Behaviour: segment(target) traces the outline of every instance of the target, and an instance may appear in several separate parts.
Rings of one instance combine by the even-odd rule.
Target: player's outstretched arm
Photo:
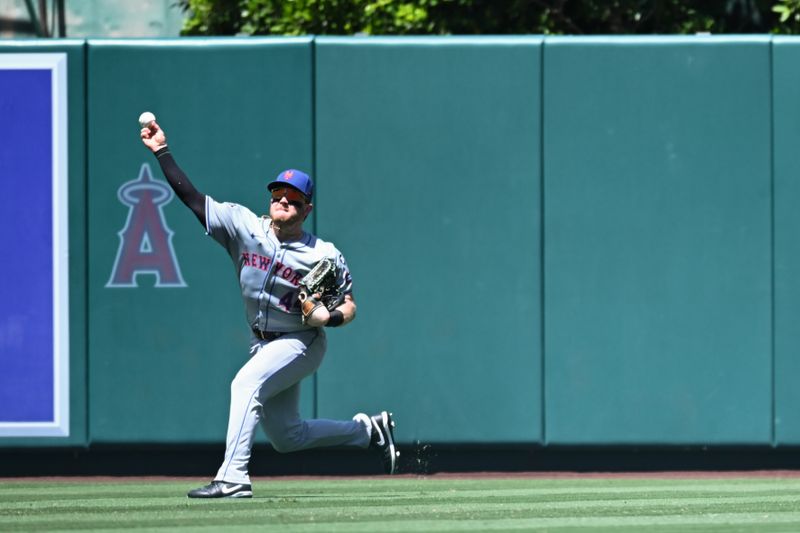
[[[197,190],[177,164],[170,152],[166,140],[166,134],[154,120],[141,129],[140,135],[144,145],[154,153],[168,182],[181,201],[191,209],[202,225],[206,227],[205,210],[205,196]]]

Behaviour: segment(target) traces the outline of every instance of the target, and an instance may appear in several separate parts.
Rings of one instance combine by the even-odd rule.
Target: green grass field
[[[101,530],[135,529],[139,530],[272,531],[380,532],[387,531],[568,531],[572,530],[615,531],[800,531],[800,477],[673,478],[470,478],[428,477],[290,479],[255,479],[253,500],[188,500],[185,491],[208,480],[150,480],[122,479],[118,481],[30,481],[0,480],[0,531]]]

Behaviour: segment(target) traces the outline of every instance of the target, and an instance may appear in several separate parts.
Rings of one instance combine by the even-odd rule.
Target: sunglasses
[[[297,208],[302,207],[307,201],[306,195],[296,189],[289,187],[280,187],[271,190],[271,202],[279,202],[284,196],[289,203]]]

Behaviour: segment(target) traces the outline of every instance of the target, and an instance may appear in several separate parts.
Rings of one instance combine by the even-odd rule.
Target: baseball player
[[[323,446],[354,446],[382,451],[386,474],[394,474],[398,455],[394,441],[392,416],[386,410],[372,417],[359,412],[350,420],[301,420],[299,413],[300,381],[318,369],[326,349],[325,327],[340,327],[353,321],[356,311],[351,276],[343,256],[335,246],[303,230],[303,223],[312,210],[313,182],[307,174],[293,169],[282,172],[269,185],[269,216],[257,216],[245,207],[232,203],[221,203],[197,191],[175,161],[168,147],[165,133],[154,120],[140,130],[142,141],[155,155],[168,182],[179,198],[193,212],[210,236],[226,249],[234,263],[251,332],[249,359],[231,382],[231,400],[224,460],[211,484],[189,491],[189,498],[253,497],[248,468],[256,428],[260,423],[276,451],[287,452]],[[336,282],[344,297],[343,303],[329,311],[324,305],[308,306],[298,300],[300,280],[324,257],[336,262],[339,272]]]

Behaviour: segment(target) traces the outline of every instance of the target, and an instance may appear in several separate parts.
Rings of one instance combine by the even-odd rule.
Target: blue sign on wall
[[[67,203],[67,54],[0,54],[0,240],[3,244],[3,255],[0,261],[0,436],[69,436],[68,246]]]

